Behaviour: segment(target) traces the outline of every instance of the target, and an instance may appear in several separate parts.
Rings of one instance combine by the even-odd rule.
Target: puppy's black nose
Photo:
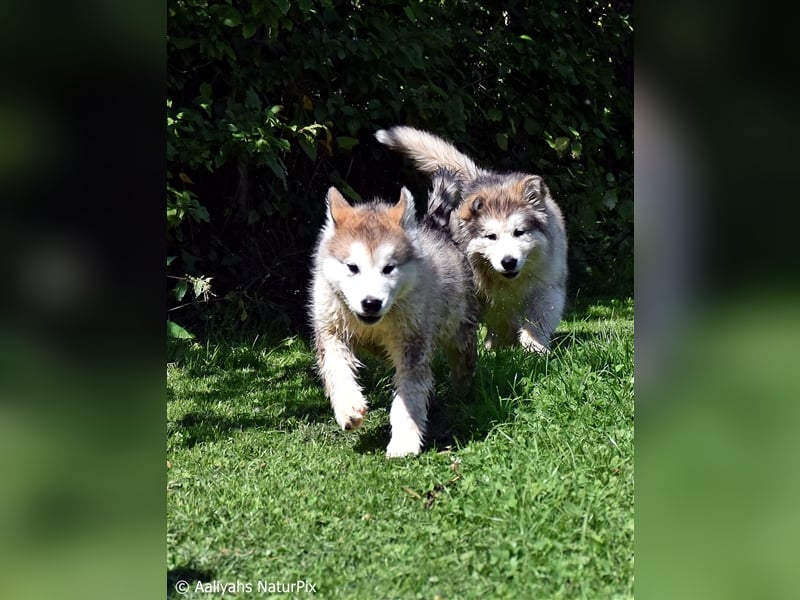
[[[372,315],[378,314],[381,309],[382,305],[382,301],[379,299],[371,297],[366,297],[361,301],[361,305],[363,310],[365,314]]]
[[[508,271],[515,270],[518,262],[516,258],[510,256],[506,256],[501,259],[501,263],[502,267]]]

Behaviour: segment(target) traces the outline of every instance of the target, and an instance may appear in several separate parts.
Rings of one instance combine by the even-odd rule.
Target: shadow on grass
[[[315,371],[309,342],[302,337],[296,340],[305,350],[273,364],[266,363],[252,350],[254,346],[279,351],[282,341],[257,346],[244,338],[219,344],[221,357],[207,347],[195,345],[194,350],[184,352],[183,360],[188,361],[187,374],[200,381],[213,373],[213,382],[206,390],[201,387],[191,392],[192,408],[180,418],[169,424],[173,442],[186,447],[227,438],[244,430],[290,431],[304,424],[333,422],[332,411]],[[450,391],[449,372],[444,361],[439,356],[434,364],[437,398],[430,406],[427,450],[443,450],[485,439],[495,426],[513,418],[517,405],[510,399],[518,396],[516,385],[521,376],[534,380],[544,374],[548,358],[532,357],[521,361],[513,349],[501,349],[491,352],[481,352],[473,392],[469,397],[456,398]],[[551,358],[556,360],[575,346],[603,342],[607,328],[602,321],[633,318],[633,303],[629,300],[611,300],[598,303],[585,302],[564,315],[571,324],[568,331],[558,333],[553,337]],[[392,368],[378,356],[361,356],[366,366],[359,371],[359,379],[373,407],[392,405]],[[386,426],[359,432],[354,451],[366,454],[384,450],[390,438],[390,428]],[[169,402],[175,401],[175,390],[168,389]]]
[[[630,319],[634,317],[634,302],[632,297],[596,297],[576,295],[568,301],[563,316],[564,320],[594,320],[602,318],[615,318]]]
[[[168,384],[168,402],[174,402],[182,394],[184,403],[188,400],[190,407],[182,416],[168,422],[168,434],[173,444],[189,448],[203,442],[214,442],[249,429],[268,431],[291,431],[308,424],[334,424],[333,413],[320,381],[314,370],[311,356],[309,352],[291,360],[281,360],[279,366],[274,368],[245,357],[236,357],[235,364],[229,356],[215,357],[213,366],[186,370],[196,389],[179,393]],[[392,369],[379,356],[363,355],[364,367],[357,376],[373,407],[388,407],[391,401],[392,385]],[[361,445],[366,453],[378,445],[380,441],[370,442],[368,437]]]
[[[608,323],[626,321],[634,317],[632,300],[607,299],[600,301],[583,300],[564,315],[564,321],[569,323],[568,330],[555,334],[551,342],[551,352],[549,356],[530,355],[520,359],[519,348],[502,348],[492,351],[482,351],[479,357],[472,394],[465,398],[445,397],[439,406],[432,407],[429,429],[430,448],[440,450],[484,440],[497,425],[513,420],[517,408],[520,380],[527,379],[535,382],[546,375],[550,363],[557,363],[572,350],[594,345],[606,345],[610,330],[615,326]],[[587,353],[586,360],[603,361],[602,354]],[[439,368],[440,376],[447,377],[446,369]],[[597,369],[601,365],[591,365]]]
[[[181,431],[179,445],[189,448],[203,442],[213,442],[228,438],[237,433],[241,433],[250,429],[256,429],[262,431],[289,431],[297,427],[304,421],[315,421],[321,417],[316,413],[306,413],[299,411],[292,414],[297,416],[297,421],[293,423],[285,417],[257,416],[233,416],[229,417],[199,412],[192,412],[187,414],[175,423],[171,432]]]
[[[354,451],[360,454],[372,454],[384,452],[389,442],[390,436],[390,430],[388,426],[384,426],[368,431],[362,431],[358,432],[358,438],[353,447]]]
[[[571,331],[569,332],[561,332],[554,334],[550,345],[551,351],[556,357],[559,353],[568,351],[574,346],[579,346],[587,343],[598,342],[602,340],[602,332],[596,331]]]
[[[305,424],[327,422],[331,417],[329,405],[321,389],[315,390],[313,381],[305,377],[293,377],[288,381],[273,382],[267,377],[244,373],[229,373],[220,377],[213,389],[195,392],[191,396],[192,408],[176,421],[170,422],[168,432],[173,435],[180,432],[177,443],[184,447],[192,447],[201,442],[213,442],[250,429],[266,431],[291,431]]]
[[[520,374],[507,349],[484,353],[479,361],[471,393],[464,397],[455,397],[451,394],[444,397],[439,404],[433,407],[430,414],[429,447],[434,450],[440,451],[468,445],[476,441],[483,441],[491,430],[499,424],[511,421],[514,414],[514,404],[503,399],[516,396],[515,383]],[[527,375],[535,377],[543,367],[545,359],[534,358],[533,371],[527,371]]]
[[[313,373],[308,356],[301,355],[293,360],[283,358],[275,365],[250,359],[232,361],[228,356],[218,359],[218,363],[195,368],[199,373],[186,368],[188,388],[179,390],[168,384],[168,402],[181,402],[185,412],[167,423],[171,443],[185,447],[192,447],[201,442],[214,442],[249,429],[272,431],[291,431],[305,424],[326,421],[329,417],[329,405]]]
[[[442,360],[436,359],[434,367],[434,378],[436,382],[436,393],[429,404],[427,433],[422,452],[435,452],[446,451],[458,446],[463,446],[474,441],[484,439],[491,429],[499,423],[510,420],[513,415],[513,405],[493,398],[489,401],[480,397],[476,388],[481,380],[491,379],[495,391],[501,395],[512,395],[515,375],[502,372],[494,372],[490,366],[479,364],[474,387],[466,396],[456,397],[453,392],[448,369]],[[390,440],[392,428],[387,424],[375,429],[357,432],[359,437],[353,449],[360,454],[371,454],[384,451]],[[386,387],[379,394],[385,397],[380,405],[390,408],[392,394],[391,383],[382,382]],[[491,358],[506,365],[510,364],[502,350],[499,358]]]
[[[195,589],[197,582],[205,582],[212,581],[215,575],[213,571],[205,570],[200,570],[187,566],[181,566],[167,571],[167,598],[181,598],[189,591]]]

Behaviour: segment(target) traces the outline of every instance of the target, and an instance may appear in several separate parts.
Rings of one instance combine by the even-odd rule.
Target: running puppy
[[[399,201],[393,205],[377,200],[352,207],[338,190],[331,186],[327,195],[327,218],[319,237],[313,260],[310,311],[318,369],[338,423],[345,430],[358,429],[369,406],[356,379],[356,371],[361,365],[355,353],[360,347],[384,353],[395,367],[395,392],[390,412],[391,437],[386,453],[390,458],[420,453],[426,429],[428,402],[433,390],[431,361],[437,345],[446,352],[455,386],[467,386],[474,372],[476,357],[476,305],[470,269],[463,255],[447,234],[416,220],[413,198],[406,188],[401,189]]]
[[[500,173],[481,168],[447,141],[428,133],[403,125],[375,133],[378,141],[409,156],[420,171],[430,174],[443,167],[455,172],[462,198],[451,206],[447,218],[452,237],[470,260],[480,307],[480,315],[487,327],[487,348],[519,342],[526,350],[543,353],[548,351],[551,337],[560,322],[565,300],[567,273],[567,240],[562,214],[541,177],[520,172]]]

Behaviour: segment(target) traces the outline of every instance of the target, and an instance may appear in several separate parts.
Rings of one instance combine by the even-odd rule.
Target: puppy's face
[[[324,235],[326,252],[322,256],[321,271],[325,279],[352,313],[362,322],[369,325],[379,322],[391,309],[395,301],[415,285],[417,278],[417,261],[411,234],[416,225],[413,209],[413,200],[404,188],[399,202],[394,205],[376,202],[357,207],[351,207],[333,187],[328,195],[329,217]]]
[[[540,188],[536,184],[541,181],[539,177],[529,176],[512,181],[506,176],[498,176],[483,185],[478,184],[468,191],[456,215],[456,237],[474,264],[484,263],[500,276],[510,280],[518,277],[528,263],[534,262],[548,250],[549,242],[545,230],[547,219]]]
[[[417,278],[417,263],[405,249],[403,244],[398,245],[388,241],[372,249],[357,239],[335,245],[335,251],[324,261],[323,268],[327,279],[350,310],[364,324],[375,324],[391,309],[395,301],[415,285]]]
[[[499,274],[508,279],[516,278],[520,273],[534,250],[546,243],[546,239],[537,228],[536,224],[525,213],[517,212],[504,218],[488,217],[480,220],[476,225],[476,235],[470,239],[467,245],[467,254],[472,255],[478,255],[489,264]]]

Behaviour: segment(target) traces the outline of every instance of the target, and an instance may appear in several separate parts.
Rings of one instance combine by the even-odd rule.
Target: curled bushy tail
[[[432,174],[440,167],[444,167],[453,171],[461,182],[465,183],[475,179],[480,175],[487,174],[484,170],[480,168],[468,157],[456,149],[453,145],[430,133],[406,126],[396,126],[389,129],[376,131],[375,137],[381,143],[391,148],[402,152],[412,159],[419,170],[427,174]]]
[[[422,222],[429,227],[449,233],[449,225],[450,215],[460,201],[460,191],[457,176],[454,170],[442,167],[437,167],[432,176],[432,188],[429,194],[427,210]]]

